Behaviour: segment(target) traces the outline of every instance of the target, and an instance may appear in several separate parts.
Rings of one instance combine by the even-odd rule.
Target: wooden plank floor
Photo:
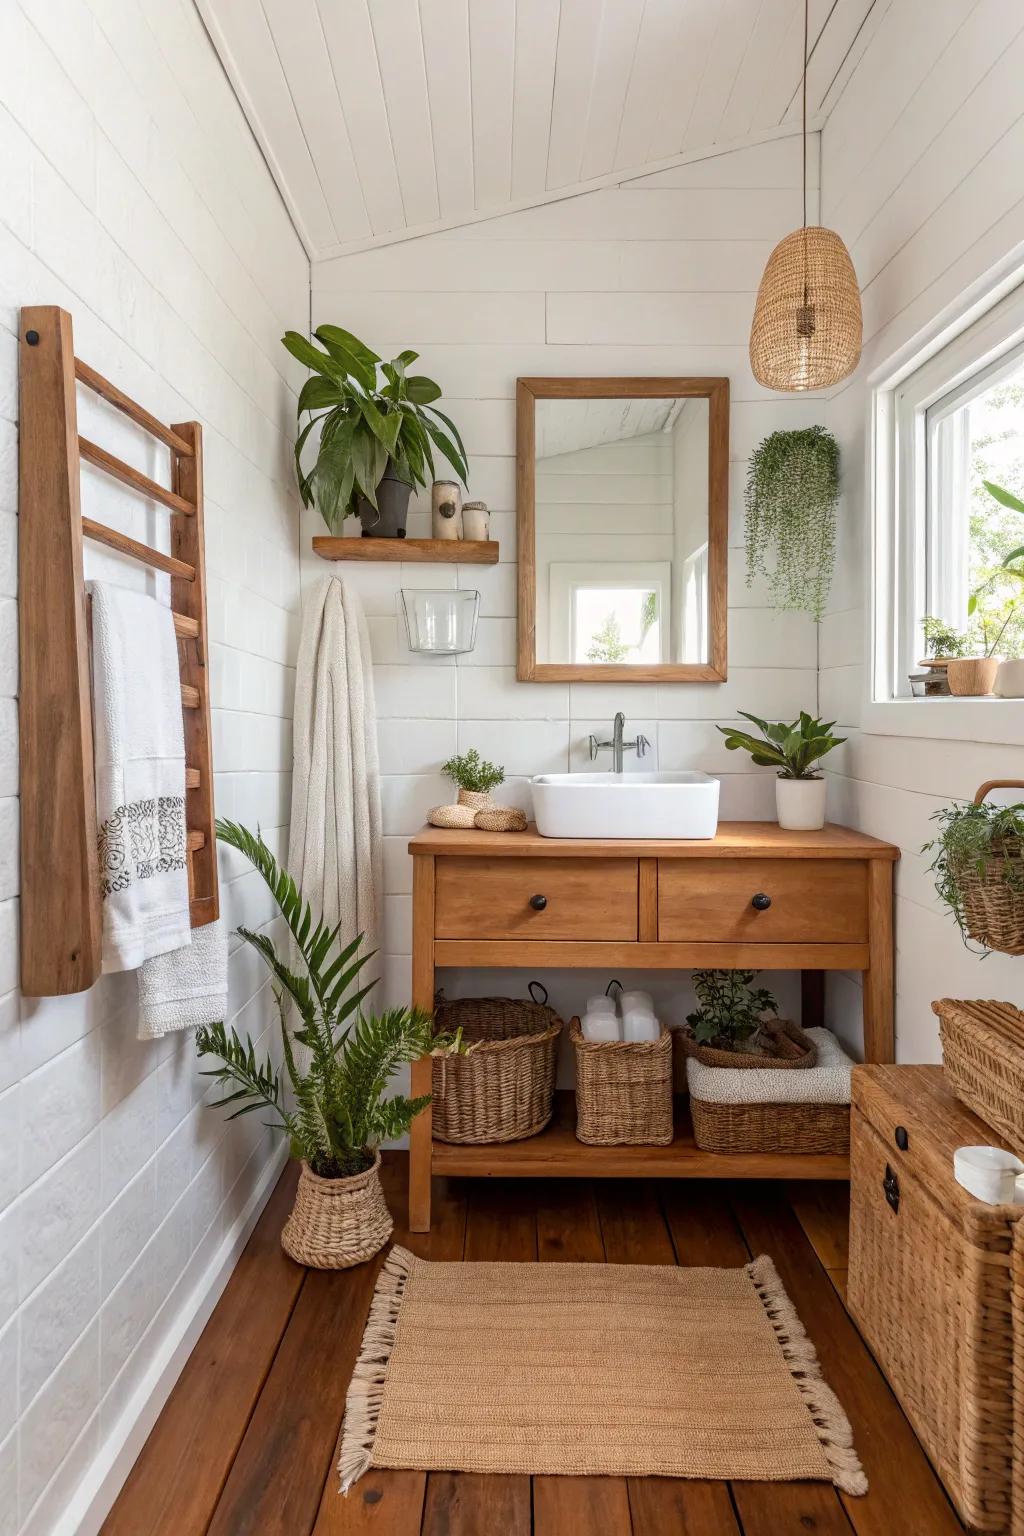
[[[281,1255],[277,1239],[295,1187],[293,1167],[283,1177],[104,1527],[105,1536],[427,1536],[730,1536],[852,1536],[952,1536],[963,1529],[900,1409],[845,1311],[847,1193],[844,1185],[564,1180],[436,1180],[434,1229],[430,1235],[408,1234],[399,1216],[394,1237],[425,1258],[736,1265],[761,1252],[770,1253],[850,1418],[871,1490],[858,1500],[818,1483],[728,1483],[660,1479],[525,1477],[371,1471],[344,1500],[333,1467],[346,1390],[381,1261],[345,1273],[304,1272]],[[406,1159],[392,1153],[383,1172],[392,1210],[405,1212]]]

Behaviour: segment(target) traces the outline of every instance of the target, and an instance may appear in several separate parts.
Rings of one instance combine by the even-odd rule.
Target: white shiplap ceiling
[[[196,0],[311,257],[324,257],[478,219],[677,163],[709,149],[769,137],[798,126],[804,0]],[[808,111],[816,124],[827,114],[870,31],[871,12],[886,10],[888,0],[811,0]]]

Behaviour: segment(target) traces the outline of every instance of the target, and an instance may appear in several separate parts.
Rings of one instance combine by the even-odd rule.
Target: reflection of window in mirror
[[[708,399],[641,398],[637,399],[541,399],[536,402],[535,471],[537,658],[539,662],[634,665],[707,661],[708,429]]]

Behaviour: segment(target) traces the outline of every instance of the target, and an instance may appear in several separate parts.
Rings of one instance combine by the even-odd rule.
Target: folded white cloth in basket
[[[852,1059],[846,1055],[836,1037],[825,1027],[807,1029],[806,1034],[817,1044],[818,1058],[814,1067],[790,1069],[760,1068],[725,1068],[710,1066],[688,1057],[686,1063],[688,1085],[691,1095],[700,1101],[721,1104],[766,1103],[770,1104],[799,1103],[845,1104],[850,1102]]]
[[[222,922],[218,920],[191,930],[191,943],[147,961],[139,971],[139,1039],[156,1039],[167,1033],[223,1021],[227,1013],[228,992],[226,935]]]
[[[191,936],[186,864],[185,755],[177,645],[170,608],[145,594],[102,582],[91,582],[94,746],[102,918],[102,969],[106,972],[137,969],[148,959],[187,944]]]

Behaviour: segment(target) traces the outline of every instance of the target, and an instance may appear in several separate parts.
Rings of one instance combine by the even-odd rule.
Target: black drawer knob
[[[759,911],[767,910],[772,905],[772,899],[767,893],[759,892],[752,897],[751,904],[753,908]]]
[[[547,904],[547,899],[545,895],[541,894],[536,894],[530,897],[529,902],[530,907],[536,911],[541,911],[545,909]]]
[[[886,1200],[894,1212],[898,1212],[900,1199],[900,1191],[898,1177],[890,1165],[886,1164],[883,1180],[883,1188]]]
[[[895,1128],[894,1138],[897,1148],[902,1151],[907,1151],[909,1144],[909,1135],[907,1129],[900,1125]]]

